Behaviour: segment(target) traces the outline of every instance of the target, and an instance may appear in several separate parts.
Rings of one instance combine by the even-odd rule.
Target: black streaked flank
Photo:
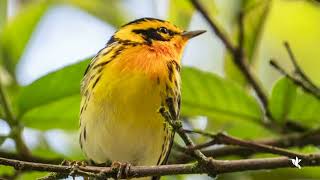
[[[126,47],[125,46],[121,46],[116,50],[115,51],[112,57],[111,58],[112,60],[116,58]]]
[[[172,97],[168,97],[166,100],[166,104],[169,110],[170,114],[173,119],[173,120],[177,120],[178,116],[177,118],[177,114],[174,106],[174,99]]]
[[[178,87],[178,83],[176,78],[174,81],[175,86]]]
[[[180,72],[181,67],[180,66],[175,60],[170,61],[174,64],[177,71]]]
[[[169,79],[172,83],[173,73],[172,61],[171,61],[167,63],[167,66]]]
[[[86,139],[87,135],[86,137],[87,134],[86,131],[86,127],[84,127],[83,136],[85,141]]]
[[[179,94],[177,98],[177,102],[178,106],[177,104],[178,108],[177,116],[179,119],[180,114],[181,102],[181,95]]]
[[[82,140],[82,133],[80,133],[79,138],[79,142],[81,149],[83,149]]]
[[[88,72],[90,68],[91,64],[91,63],[86,67],[85,73],[84,71],[84,77]]]
[[[100,80],[101,76],[100,74],[99,78],[98,76],[94,83],[92,87],[92,90],[96,85],[99,80]]]
[[[95,69],[99,67],[103,66],[111,62],[113,60],[108,60],[110,61],[107,61],[97,64],[94,66],[93,65],[93,69]]]

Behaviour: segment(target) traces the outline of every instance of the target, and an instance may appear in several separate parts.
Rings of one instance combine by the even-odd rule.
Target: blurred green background
[[[79,92],[82,75],[92,56],[103,48],[114,31],[124,23],[142,17],[153,17],[167,20],[187,30],[206,29],[207,33],[194,39],[188,44],[182,60],[184,67],[182,74],[183,87],[182,94],[182,116],[189,120],[187,124],[190,128],[201,129],[212,132],[226,131],[230,134],[241,138],[254,139],[269,137],[278,137],[282,135],[262,126],[263,116],[261,105],[252,91],[248,88],[248,84],[232,62],[230,56],[202,16],[196,11],[188,0],[55,0],[0,0],[0,79],[9,97],[14,114],[25,127],[23,137],[33,155],[48,158],[56,157],[77,160],[84,159],[79,147],[77,131],[80,97]],[[310,78],[320,86],[320,20],[320,2],[308,0],[199,0],[211,16],[234,42],[237,42],[238,23],[237,18],[240,11],[245,12],[245,51],[250,64],[269,96],[269,109],[277,124],[282,125],[289,120],[302,124],[311,129],[320,127],[319,100],[304,92],[289,81],[283,78],[269,63],[270,58],[274,58],[285,70],[292,71],[292,65],[282,42],[288,41],[297,58],[299,64]],[[237,173],[221,175],[217,179],[234,180],[251,180],[320,179],[320,168],[303,168]],[[1,111],[0,130],[0,152],[15,152],[15,144],[9,136],[10,129]],[[32,179],[46,175],[46,173],[27,173],[20,174],[17,179]],[[191,175],[189,176],[164,177],[168,179],[210,179],[204,175]],[[0,165],[0,176],[13,174],[13,169]],[[310,146],[294,150],[306,152],[320,152],[317,147]],[[196,142],[203,142],[204,138],[194,137]]]

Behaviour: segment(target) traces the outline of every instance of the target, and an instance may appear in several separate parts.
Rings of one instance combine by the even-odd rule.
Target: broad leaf
[[[269,102],[269,109],[273,117],[276,121],[280,123],[284,123],[287,121],[294,121],[309,127],[314,128],[319,127],[320,123],[320,115],[319,111],[320,107],[320,101],[316,98],[310,94],[305,92],[300,88],[296,86],[293,82],[286,78],[282,78],[276,82],[272,90],[271,96]]]
[[[33,109],[27,112],[21,119],[26,126],[40,130],[57,129],[76,130],[79,126],[79,118],[80,100],[80,96],[78,91],[78,95],[70,96],[66,96],[60,99],[56,99],[56,101],[49,102],[48,104],[44,104]],[[36,97],[35,101],[38,99]]]
[[[72,130],[78,128],[80,101],[80,83],[86,68],[89,63],[89,59],[70,65],[44,76],[30,84],[22,88],[16,103],[19,111],[19,118],[23,121],[26,126],[42,130],[52,129],[56,128]]]
[[[207,123],[206,131],[213,133],[224,132],[233,136],[244,139],[248,139],[263,138],[268,137],[270,138],[274,136],[274,133],[260,124],[256,122],[248,121],[247,120],[234,118],[235,119],[227,119],[229,120],[216,118],[214,119],[209,119]]]
[[[230,81],[221,78],[211,73],[207,73],[193,68],[189,68],[185,67],[182,72],[182,115],[187,116],[195,116],[202,115],[207,116],[213,119],[223,119],[227,120],[240,119],[254,121],[256,122],[261,121],[262,113],[258,104],[256,100],[245,92],[241,87]]]
[[[19,114],[21,116],[26,112],[38,107],[47,105],[55,102],[67,97],[72,96],[76,94],[80,94],[80,82],[83,76],[85,69],[89,62],[89,59],[84,61],[71,65],[65,67],[40,78],[29,85],[22,87],[18,100],[18,104]]]
[[[21,57],[28,42],[30,38],[42,16],[45,13],[50,4],[42,2],[43,3],[33,3],[24,8],[18,15],[5,26],[3,30],[0,34],[0,45],[1,51],[0,59],[8,71],[13,75],[15,71],[15,67]]]

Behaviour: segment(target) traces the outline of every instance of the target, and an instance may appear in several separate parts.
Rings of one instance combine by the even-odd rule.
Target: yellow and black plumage
[[[80,145],[87,158],[96,163],[104,163],[109,160],[129,163],[133,165],[158,165],[166,163],[173,140],[174,134],[171,128],[157,111],[161,106],[165,106],[175,119],[179,118],[181,98],[180,93],[180,61],[185,44],[190,38],[200,34],[205,31],[196,31],[186,32],[166,21],[152,18],[143,18],[131,22],[121,27],[111,38],[105,47],[93,59],[87,69],[81,86],[82,98],[80,113]]]

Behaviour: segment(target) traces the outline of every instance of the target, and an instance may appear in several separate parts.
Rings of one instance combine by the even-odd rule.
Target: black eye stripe
[[[136,29],[131,31],[134,32],[134,33],[143,35],[144,39],[149,43],[151,43],[152,40],[167,41],[169,41],[170,40],[165,38],[160,34],[170,34],[168,35],[172,36],[179,33],[170,30],[164,27],[159,27],[161,28],[153,29],[155,28],[143,29]]]
[[[161,36],[162,35],[158,33],[157,29],[151,28],[147,29],[139,29],[133,30],[134,33],[143,35],[144,39],[149,43],[151,43],[152,40],[169,41],[168,40]]]

